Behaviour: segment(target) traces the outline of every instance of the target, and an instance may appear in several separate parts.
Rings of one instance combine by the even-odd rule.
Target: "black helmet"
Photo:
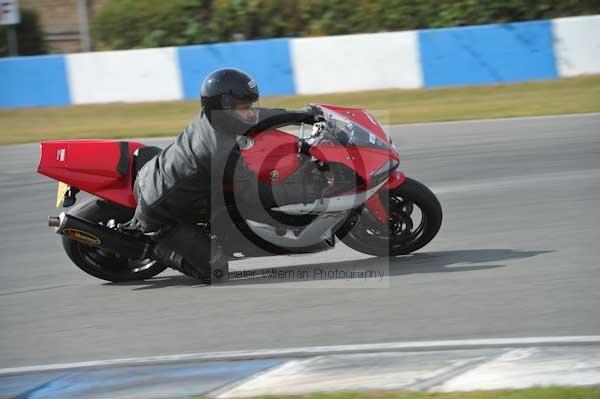
[[[256,123],[258,116],[255,111],[253,120],[245,120],[240,118],[234,111],[239,104],[251,104],[259,100],[259,91],[256,82],[246,73],[238,69],[232,68],[223,68],[214,71],[207,76],[204,80],[201,87],[201,104],[204,112],[212,123],[215,115],[214,111],[225,111],[220,113],[226,118],[230,117],[250,126]]]

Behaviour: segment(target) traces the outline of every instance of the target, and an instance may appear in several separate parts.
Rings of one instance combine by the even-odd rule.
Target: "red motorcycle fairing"
[[[249,147],[241,151],[242,158],[249,168],[264,182],[274,184],[281,184],[302,165],[297,153],[298,145],[298,138],[294,135],[278,130],[270,130],[251,135],[254,143]],[[394,152],[375,149],[338,146],[324,147],[316,145],[310,148],[310,154],[320,161],[343,164],[356,172],[367,184],[365,189],[372,187],[371,180],[371,174],[378,169],[389,159],[399,160]]]
[[[132,170],[134,152],[145,144],[133,142],[110,140],[63,140],[59,141],[41,141],[41,155],[37,172],[86,192],[91,193],[101,198],[128,207],[133,208],[137,205],[132,191],[133,181]]]
[[[365,190],[374,186],[371,178],[374,172],[384,165],[388,159],[397,159],[391,152],[370,148],[350,147],[336,146],[326,147],[314,146],[310,148],[310,154],[318,160],[323,162],[343,164],[356,172],[366,183]]]
[[[254,142],[252,146],[242,151],[242,158],[253,172],[257,174],[262,181],[273,184],[281,184],[301,166],[297,153],[297,136],[277,130],[271,130],[253,134],[252,138]],[[320,161],[338,163],[345,165],[356,172],[367,184],[359,189],[366,190],[373,186],[371,179],[372,174],[376,171],[389,159],[399,161],[399,157],[396,151],[390,146],[389,150],[384,150],[362,147],[347,147],[339,145],[327,146],[316,145],[310,148],[310,154]],[[381,124],[364,109],[340,107],[326,104],[318,104],[322,107],[362,126],[387,143],[388,137]],[[379,222],[387,224],[387,211],[379,195],[373,195],[365,204],[366,208],[374,215]],[[395,170],[379,192],[396,188],[404,182],[405,176],[402,172]]]
[[[376,194],[372,196],[365,202],[365,206],[369,211],[380,223],[384,224],[388,224],[388,214],[387,209],[385,205],[380,196]],[[390,176],[389,180],[379,189],[378,193],[384,191],[388,191],[398,187],[405,181],[406,177],[404,173],[396,170]]]
[[[241,150],[241,157],[246,164],[258,177],[262,182],[273,184],[279,184],[283,182],[302,165],[297,155],[298,143],[298,138],[294,135],[278,130],[268,130],[251,135],[253,142],[248,148]]]
[[[321,107],[334,112],[362,126],[377,136],[385,142],[388,142],[388,136],[383,127],[369,112],[363,109],[342,107],[326,104],[319,104]],[[388,213],[384,203],[379,195],[375,194],[365,202],[365,206],[369,211],[381,224],[388,224]],[[385,185],[381,187],[380,192],[397,188],[404,182],[406,177],[402,172],[395,170],[390,176]],[[390,151],[387,153],[389,158],[399,161],[399,156],[396,151],[390,144]]]
[[[341,163],[351,168],[367,182],[365,189],[369,189],[375,185],[371,180],[371,175],[389,159],[398,159],[391,152],[365,148],[327,147],[317,147],[311,147],[311,152],[317,159],[329,162],[336,162]],[[388,214],[386,207],[378,193],[398,187],[403,183],[406,177],[402,172],[395,170],[390,176],[387,182],[373,195],[365,202],[365,206],[369,211],[381,224],[388,224]]]

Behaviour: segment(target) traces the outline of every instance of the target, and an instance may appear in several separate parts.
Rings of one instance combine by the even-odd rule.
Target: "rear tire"
[[[112,282],[120,282],[142,280],[151,278],[166,270],[165,266],[151,259],[137,260],[128,259],[117,254],[92,245],[88,245],[83,243],[63,236],[62,241],[63,247],[69,258],[83,271],[95,277]],[[105,224],[112,219],[119,223],[126,222],[132,218],[134,210],[97,199],[93,198],[82,202],[67,213],[93,222]]]
[[[424,185],[413,179],[407,178],[400,186],[387,192],[379,193],[384,204],[389,204],[389,223],[387,227],[380,223],[364,208],[361,213],[354,213],[348,218],[336,233],[337,237],[349,247],[360,252],[377,256],[395,256],[407,254],[415,251],[428,244],[437,234],[442,224],[442,208],[435,194]],[[414,208],[419,208],[421,215],[419,223],[416,227],[412,216]]]

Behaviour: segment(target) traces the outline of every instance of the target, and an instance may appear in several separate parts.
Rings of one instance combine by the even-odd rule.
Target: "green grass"
[[[276,398],[297,399],[596,399],[600,398],[600,387],[552,387],[548,388],[534,388],[518,390],[477,391],[469,392],[438,393],[416,392],[350,392],[328,393],[318,393],[300,396],[266,396],[256,397],[252,399],[272,399]]]
[[[423,90],[385,90],[351,93],[267,98],[262,101],[262,105],[290,108],[299,108],[311,102],[331,103],[336,105],[355,106],[369,109],[385,123],[399,124],[403,123],[525,116],[596,112],[600,111],[600,75],[559,80],[531,82],[520,84],[466,87]],[[199,101],[176,101],[132,104],[119,103],[75,106],[58,108],[37,108],[0,110],[0,144],[35,142],[46,139],[79,138],[108,138],[170,136],[177,134],[199,110]]]

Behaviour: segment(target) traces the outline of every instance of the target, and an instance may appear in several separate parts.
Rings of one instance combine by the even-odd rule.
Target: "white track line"
[[[562,337],[536,337],[458,340],[420,341],[371,344],[303,347],[259,350],[212,352],[141,357],[79,362],[8,368],[0,369],[0,376],[31,373],[36,372],[121,366],[148,365],[200,361],[229,361],[262,359],[310,357],[324,355],[362,353],[435,351],[468,349],[532,347],[548,346],[591,345],[600,345],[600,336],[566,336]]]

